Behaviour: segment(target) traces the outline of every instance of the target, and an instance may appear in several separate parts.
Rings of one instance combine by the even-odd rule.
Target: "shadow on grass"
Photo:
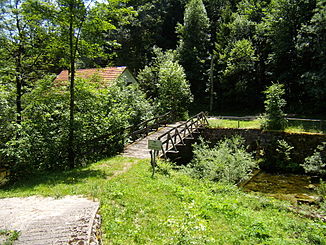
[[[324,123],[307,121],[289,121],[288,124],[289,128],[290,127],[301,129],[305,132],[320,133],[326,134],[326,125],[324,121]]]
[[[45,185],[51,187],[59,184],[72,185],[80,183],[89,178],[94,178],[103,179],[107,177],[107,175],[104,171],[81,168],[77,168],[72,170],[66,171],[59,171],[53,172],[47,171],[30,174],[20,179],[15,182],[10,182],[1,189],[8,191],[13,191],[17,189],[21,191],[26,190],[32,190],[36,186],[41,185]]]

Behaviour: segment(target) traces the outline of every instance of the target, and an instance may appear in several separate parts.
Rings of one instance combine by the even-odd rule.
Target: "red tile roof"
[[[96,74],[100,76],[105,82],[109,82],[113,81],[119,77],[127,68],[124,66],[120,67],[116,67],[98,68],[84,69],[80,69],[76,70],[76,77],[81,78],[87,79],[92,77],[92,76]],[[62,84],[62,82],[64,82],[68,81],[68,70],[63,70],[56,78],[54,82],[58,84]]]

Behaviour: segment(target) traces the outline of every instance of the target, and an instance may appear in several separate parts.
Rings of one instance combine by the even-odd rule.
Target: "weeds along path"
[[[41,244],[100,244],[96,240],[95,230],[93,229],[95,224],[98,220],[97,212],[99,207],[99,203],[83,198],[75,196],[68,196],[58,199],[35,196],[24,198],[8,198],[0,199],[0,230],[14,230],[20,232],[18,240],[13,243],[16,244],[32,245]]]

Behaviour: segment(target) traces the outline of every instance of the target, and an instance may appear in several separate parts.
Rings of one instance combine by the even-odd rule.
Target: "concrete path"
[[[33,196],[25,198],[8,198],[0,199],[0,230],[13,230],[20,231],[20,235],[18,240],[14,244],[34,245],[63,244],[98,244],[92,236],[94,223],[99,206],[99,203],[84,198],[73,196],[68,196],[58,199]]]
[[[174,124],[170,124],[165,127],[160,128],[156,131],[151,133],[146,137],[142,139],[140,139],[131,144],[126,146],[122,155],[126,157],[133,157],[143,159],[150,158],[150,151],[148,148],[147,143],[149,139],[153,140],[158,138],[161,135],[165,133],[171,129],[181,124],[183,122],[178,122]]]

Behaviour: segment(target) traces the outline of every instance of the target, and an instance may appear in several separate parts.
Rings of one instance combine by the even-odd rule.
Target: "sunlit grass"
[[[126,164],[137,163],[140,161],[132,158],[126,158],[119,156],[111,158],[105,159],[85,167],[77,168],[69,171],[57,172],[47,172],[36,174],[32,176],[27,176],[20,181],[10,186],[0,189],[0,198],[10,196],[28,196],[32,195],[53,196],[58,197],[68,195],[84,195],[88,197],[95,197],[94,192],[96,192],[103,187],[116,171],[121,171]]]
[[[236,120],[218,119],[210,119],[208,120],[210,128],[255,128],[259,129],[260,128],[260,124],[259,120],[245,121]]]
[[[66,195],[80,195],[99,200],[101,204],[102,225],[104,244],[249,244],[324,244],[326,224],[319,221],[315,221],[296,215],[288,210],[289,203],[284,202],[253,194],[244,193],[236,187],[192,178],[181,171],[175,171],[167,164],[160,163],[163,169],[152,178],[149,160],[143,160],[119,157],[112,157],[85,167],[62,173],[49,173],[30,177],[0,191],[0,197],[39,195],[59,197]],[[129,163],[133,163],[130,169],[112,178],[113,172],[122,170]]]
[[[288,120],[288,127],[284,130],[285,132],[294,133],[321,133],[325,134],[326,132],[326,123],[322,124],[319,123],[321,122],[298,121],[294,121],[290,120],[289,122]],[[261,121],[257,119],[256,120],[246,121],[237,120],[219,119],[210,119],[208,120],[209,124],[209,127],[214,128],[236,128],[255,129],[259,129],[261,126]]]

